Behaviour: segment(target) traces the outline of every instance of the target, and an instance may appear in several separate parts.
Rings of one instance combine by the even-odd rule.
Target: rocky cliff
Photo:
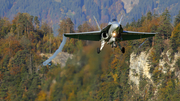
[[[124,8],[126,9],[126,13],[128,13],[132,10],[135,5],[138,5],[139,1],[140,0],[122,0],[122,1],[124,4]]]
[[[140,81],[141,77],[139,76],[142,76],[142,78],[147,78],[150,83],[155,86],[157,86],[161,85],[161,82],[157,84],[155,84],[152,78],[152,74],[150,72],[150,62],[148,60],[150,53],[153,49],[152,47],[148,52],[141,52],[140,55],[136,55],[135,53],[131,53],[130,58],[130,63],[129,78],[130,82],[134,82],[132,83],[136,84],[137,88],[139,88]],[[175,52],[174,59],[171,59],[170,54],[171,56],[171,50],[169,50],[167,51],[162,53],[161,55],[162,59],[159,60],[158,68],[159,67],[161,67],[157,70],[160,70],[162,74],[166,74],[168,70],[172,72],[175,72],[175,76],[180,80],[180,72],[175,70],[175,64],[180,57],[180,52],[176,53]]]

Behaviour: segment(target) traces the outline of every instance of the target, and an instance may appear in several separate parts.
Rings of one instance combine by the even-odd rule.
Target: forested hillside
[[[167,9],[160,15],[153,14],[149,12],[138,20],[126,25],[124,30],[155,32],[160,32],[153,38],[149,38],[144,45],[139,48],[139,46],[145,39],[121,42],[122,46],[126,47],[126,51],[123,55],[119,48],[112,49],[107,45],[99,55],[96,53],[96,49],[101,44],[97,42],[82,41],[73,39],[68,39],[63,51],[73,54],[73,58],[68,60],[65,67],[62,68],[60,64],[56,65],[52,64],[51,66],[43,66],[39,65],[48,58],[39,56],[40,53],[54,53],[62,41],[62,34],[66,32],[75,32],[73,20],[72,22],[70,18],[63,19],[59,26],[59,35],[54,38],[51,25],[44,22],[41,24],[37,16],[33,16],[26,13],[17,13],[12,21],[10,21],[6,18],[1,18],[0,21],[0,85],[0,100],[11,100],[15,101],[24,100],[42,101],[51,100],[55,101],[60,100],[66,101],[67,100],[72,101],[93,100],[113,100],[117,101],[122,100],[126,101],[129,100],[169,100],[176,101],[180,99],[180,89],[179,76],[180,59],[178,58],[172,68],[169,64],[173,61],[180,50],[179,40],[180,24],[180,13],[175,17],[174,27],[171,23],[171,18],[170,13]],[[147,78],[146,76],[136,73],[133,75],[139,77],[140,81],[139,86],[130,80],[130,60],[132,52],[138,56],[143,51],[150,54],[147,62],[149,63],[150,67],[148,72],[151,74],[151,78]],[[98,30],[87,21],[78,27],[78,32]],[[163,58],[168,61],[162,67],[160,63]],[[168,56],[163,54],[167,52],[171,53]],[[101,24],[102,27],[108,24]]]
[[[32,16],[27,13],[17,13],[11,23],[7,18],[0,18],[0,73],[0,100],[11,100],[15,101],[24,100],[35,100],[40,92],[42,88],[42,86],[46,80],[46,76],[48,72],[51,68],[59,68],[60,70],[61,66],[59,65],[52,65],[51,67],[45,66],[47,67],[41,67],[42,62],[48,58],[42,57],[41,58],[40,53],[53,53],[58,48],[60,43],[61,43],[61,38],[59,37],[54,37],[52,29],[46,22],[42,22],[41,26],[37,16]],[[71,53],[75,50],[79,50],[75,47],[77,47],[76,43],[72,38],[68,43],[67,41],[67,46],[65,46],[64,51],[67,52]],[[69,19],[65,20],[68,21],[72,21]],[[71,49],[68,48],[71,47]]]
[[[128,13],[126,14],[127,18],[123,20],[125,20],[125,25],[128,22],[132,22],[133,20],[133,19],[137,21],[140,17],[141,19],[141,16],[147,14],[147,12],[151,11],[153,13],[158,14],[162,14],[166,8],[170,11],[170,13],[172,21],[174,21],[174,20],[180,9],[179,3],[180,5],[180,1],[176,0],[165,0],[167,1],[163,0],[139,0],[139,1],[138,5],[135,5],[132,10]]]
[[[163,11],[167,8],[170,12],[170,14],[173,21],[175,17],[180,9],[180,5],[179,7],[180,1],[178,0],[165,0],[167,1],[161,0],[67,0],[35,0],[30,0],[32,1],[24,0],[1,0],[0,7],[1,7],[0,12],[0,16],[3,17],[8,17],[11,21],[15,15],[19,12],[24,13],[29,13],[29,14],[34,16],[38,16],[41,24],[42,20],[47,21],[47,22],[52,24],[55,35],[58,35],[57,31],[59,22],[65,18],[71,18],[71,19],[75,25],[76,31],[78,26],[82,24],[86,21],[89,21],[92,25],[96,25],[95,24],[93,20],[94,15],[97,19],[99,23],[108,23],[111,19],[115,18],[120,19],[120,18],[123,14],[124,16],[122,24],[124,25],[128,22],[132,22],[134,17],[135,22],[136,21],[143,15],[147,15],[145,14],[150,11],[153,13],[158,14],[162,14]]]

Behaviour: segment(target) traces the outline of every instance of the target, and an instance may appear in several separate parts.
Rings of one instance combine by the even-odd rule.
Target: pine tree
[[[150,20],[151,22],[152,18],[152,13],[149,11],[147,14],[147,20]]]
[[[178,51],[177,49],[180,45],[180,34],[179,36],[180,32],[180,24],[176,25],[176,26],[172,32],[171,37],[171,42],[170,40],[171,47],[173,51],[172,53],[174,53],[171,55],[175,55],[173,54]]]
[[[180,10],[178,14],[175,18],[174,25],[175,28],[180,22]]]
[[[179,46],[177,46],[175,38],[171,38],[170,44],[173,51],[171,55],[174,55],[175,52],[177,52],[177,47]]]
[[[6,56],[3,62],[3,67],[6,68],[7,68],[8,62],[9,64],[9,59],[10,59],[9,55],[6,55]]]
[[[114,101],[121,101],[123,97],[122,94],[122,89],[121,89],[118,87],[117,87],[113,95]]]
[[[154,44],[155,51],[155,55],[157,58],[156,57],[157,61],[160,57],[160,56],[164,49],[163,38],[162,39],[162,34],[157,34],[155,37],[155,46]]]
[[[34,17],[34,22],[37,30],[38,28],[39,30],[39,25],[40,23],[37,16]]]
[[[171,16],[167,8],[162,14],[161,17],[161,24],[159,28],[158,27],[158,32],[160,32],[163,36],[164,38],[162,39],[169,39],[172,31],[171,20]]]

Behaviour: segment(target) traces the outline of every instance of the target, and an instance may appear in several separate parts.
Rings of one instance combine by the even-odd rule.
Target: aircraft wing
[[[101,32],[108,32],[108,31],[111,26],[111,24],[109,25],[104,28],[103,28]]]
[[[144,38],[153,37],[156,33],[140,32],[128,31],[123,31],[123,33],[121,33],[123,41],[128,40],[132,40]]]
[[[67,37],[74,38],[82,40],[86,40],[97,41],[101,40],[101,31],[91,31],[93,32],[88,32],[74,33],[65,33],[64,35]]]

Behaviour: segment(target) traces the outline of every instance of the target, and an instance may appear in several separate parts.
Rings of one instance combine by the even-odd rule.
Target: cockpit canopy
[[[117,22],[117,19],[112,19],[112,22]]]

